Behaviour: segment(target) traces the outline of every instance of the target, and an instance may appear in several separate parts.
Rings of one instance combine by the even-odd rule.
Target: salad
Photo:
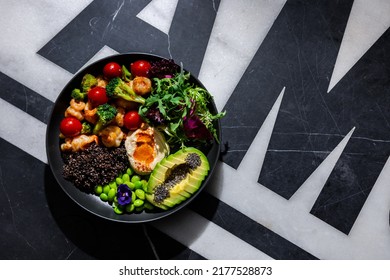
[[[114,61],[105,64],[100,73],[85,73],[80,82],[80,86],[69,92],[69,104],[60,123],[60,148],[63,161],[63,177],[71,182],[81,191],[99,196],[102,201],[111,205],[115,213],[120,214],[147,211],[160,211],[167,210],[181,203],[193,195],[197,191],[209,172],[210,166],[203,151],[215,141],[219,142],[216,126],[216,121],[224,116],[226,112],[212,113],[209,109],[213,98],[207,90],[191,82],[190,73],[185,71],[171,59],[129,61],[127,65],[121,65]]]

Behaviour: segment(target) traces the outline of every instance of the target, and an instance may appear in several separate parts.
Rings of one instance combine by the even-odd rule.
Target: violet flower
[[[119,204],[123,206],[126,205],[130,204],[132,199],[132,193],[130,188],[125,184],[120,184],[117,189],[117,199]]]

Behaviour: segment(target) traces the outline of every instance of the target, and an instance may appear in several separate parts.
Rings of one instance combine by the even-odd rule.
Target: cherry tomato
[[[151,65],[148,61],[143,60],[139,60],[130,64],[131,71],[132,75],[136,77],[137,76],[148,77],[148,72],[150,71]]]
[[[106,89],[102,87],[98,86],[91,88],[88,93],[88,98],[91,103],[93,107],[96,107],[103,104],[108,102],[108,98],[106,94]]]
[[[118,63],[114,62],[110,62],[105,65],[103,69],[103,74],[106,78],[110,79],[116,77],[121,77],[122,75],[122,68]]]
[[[80,134],[81,130],[82,130],[82,126],[81,122],[77,119],[73,117],[67,117],[63,119],[60,124],[60,132],[66,137],[72,137],[77,135]]]
[[[139,128],[140,127],[142,123],[142,119],[138,113],[137,111],[130,111],[126,113],[124,117],[124,125],[127,129],[131,130],[135,130]]]

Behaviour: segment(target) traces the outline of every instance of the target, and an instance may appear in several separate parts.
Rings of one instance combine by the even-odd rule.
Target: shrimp
[[[96,115],[97,109],[97,108],[92,109],[92,106],[89,101],[85,106],[84,111],[84,116],[85,120],[86,120],[91,123],[94,124],[97,122],[98,118],[97,113]]]
[[[134,91],[137,95],[139,95],[143,96],[151,92],[151,81],[149,78],[145,77],[135,77],[132,82],[132,87]]]
[[[105,128],[101,131],[99,135],[101,136],[102,143],[107,147],[119,147],[125,135],[119,127],[111,125]]]
[[[124,123],[123,121],[125,113],[126,113],[125,109],[121,107],[118,107],[116,108],[118,113],[117,114],[115,118],[115,120],[116,124],[120,127],[122,127]]]
[[[81,121],[82,119],[83,121],[84,117],[82,113],[81,112],[81,111],[76,110],[70,106],[66,109],[65,113],[65,117],[74,117]]]
[[[76,99],[71,99],[70,103],[70,107],[71,107],[76,110],[79,111],[85,110],[84,109],[86,105],[85,102],[79,101],[74,100]]]
[[[95,79],[97,79],[97,86],[99,86],[105,88],[107,86],[108,82],[106,79],[103,78],[105,77],[99,76]]]
[[[84,119],[83,113],[82,112],[85,107],[85,103],[80,101],[76,101],[75,99],[71,99],[70,104],[70,106],[66,109],[65,113],[65,117],[74,117],[81,121],[82,120]]]
[[[115,100],[115,106],[117,107],[121,107],[127,110],[136,110],[138,107],[138,103],[132,101],[128,101],[121,98],[119,98]]]
[[[77,152],[81,150],[85,150],[90,144],[94,142],[98,145],[98,136],[94,135],[90,135],[90,136],[82,134],[72,138],[66,138],[64,143],[62,144],[61,145],[61,150],[64,152]]]

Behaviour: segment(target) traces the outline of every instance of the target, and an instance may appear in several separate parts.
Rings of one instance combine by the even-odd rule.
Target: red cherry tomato
[[[60,124],[60,132],[66,137],[72,137],[77,135],[80,134],[81,130],[82,130],[82,126],[81,122],[77,119],[73,117],[67,117],[63,119]]]
[[[96,107],[103,104],[108,102],[108,98],[106,94],[106,89],[102,87],[98,86],[91,88],[88,93],[88,98],[91,103],[93,107]]]
[[[126,113],[124,117],[124,125],[127,129],[131,130],[135,130],[139,128],[140,127],[142,123],[142,119],[138,113],[137,111],[130,111]]]
[[[118,63],[114,62],[110,62],[105,65],[103,69],[103,74],[106,78],[110,79],[116,77],[121,77],[122,75],[122,68]]]
[[[133,76],[138,76],[147,77],[151,67],[151,64],[147,61],[143,60],[139,60],[130,64],[131,72]]]

